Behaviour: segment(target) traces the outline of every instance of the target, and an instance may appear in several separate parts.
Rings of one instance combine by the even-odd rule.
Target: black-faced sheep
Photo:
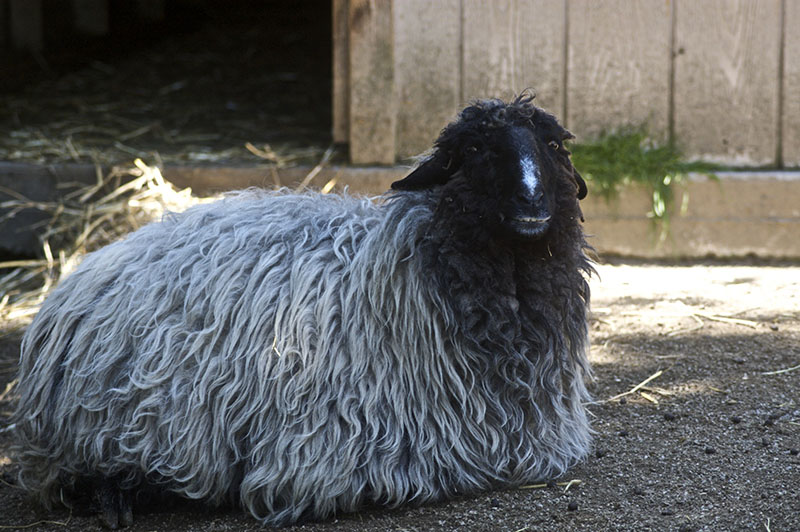
[[[18,393],[16,458],[21,466],[20,484],[47,504],[79,486],[90,486],[100,502],[107,525],[130,524],[132,496],[147,487],[213,503],[237,502],[266,524],[283,524],[350,511],[369,503],[391,506],[420,503],[497,487],[518,485],[559,475],[588,453],[590,432],[582,402],[586,400],[588,272],[579,201],[586,193],[585,184],[571,164],[563,143],[571,134],[525,97],[507,104],[497,100],[475,102],[442,132],[432,153],[382,201],[333,196],[247,191],[164,218],[93,254],[50,295],[23,338]]]

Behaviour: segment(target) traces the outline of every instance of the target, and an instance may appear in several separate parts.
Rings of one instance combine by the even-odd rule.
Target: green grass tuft
[[[652,209],[648,216],[668,226],[669,215],[674,199],[674,187],[686,179],[690,172],[706,173],[713,178],[712,172],[720,168],[716,165],[698,161],[690,162],[673,143],[659,144],[651,139],[644,128],[637,128],[601,135],[595,140],[583,143],[576,143],[571,146],[573,164],[586,180],[588,185],[592,191],[601,195],[609,202],[616,197],[620,188],[632,183],[644,184],[652,192]]]

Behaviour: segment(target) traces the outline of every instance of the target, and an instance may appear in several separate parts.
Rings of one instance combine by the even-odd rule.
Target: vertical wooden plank
[[[676,7],[675,120],[676,139],[690,155],[729,164],[761,165],[774,163],[777,149],[778,89],[778,65],[780,34],[780,0],[706,0],[701,2],[679,1]]]
[[[348,25],[350,33],[349,47],[350,85],[349,120],[350,161],[357,164],[393,164],[395,160],[396,105],[394,99],[394,77],[392,0],[350,0]]]
[[[42,16],[42,4],[41,0],[9,0],[10,37],[12,46],[18,49],[37,50],[41,50],[44,44],[43,39]]]
[[[394,5],[395,39],[395,81],[397,104],[397,116],[396,150],[399,158],[415,155],[429,148],[441,129],[453,118],[460,104],[460,59],[461,19],[460,0],[441,0],[433,3],[428,0],[404,0]]]
[[[463,56],[462,91],[464,100],[489,97],[510,98],[526,89],[532,89],[537,96],[536,104],[560,115],[564,96],[563,84],[564,72],[563,53],[565,42],[564,0],[498,0],[490,2],[479,0],[464,0],[463,11]]]
[[[782,139],[782,151],[784,166],[800,167],[800,96],[800,44],[800,34],[797,30],[800,26],[800,2],[793,0],[786,0],[785,5],[785,12],[783,24],[784,45],[783,62],[783,99],[782,112],[783,116]]]
[[[491,2],[484,2],[480,0],[463,0],[463,95],[466,100],[477,98],[497,97],[506,98],[513,94],[512,82],[513,46],[513,38],[511,34],[514,0],[498,0]]]
[[[645,125],[654,137],[664,140],[668,139],[669,121],[669,94],[671,39],[671,6],[669,0],[568,0],[568,24],[567,123],[569,128],[582,138],[620,127]]]
[[[101,36],[109,33],[109,10],[107,0],[73,0],[73,12],[75,29],[80,32],[91,35]]]
[[[332,95],[332,133],[333,141],[337,143],[343,143],[348,141],[348,122],[349,100],[348,87],[349,69],[348,58],[349,54],[348,47],[348,15],[349,4],[348,0],[333,0],[332,11],[333,26],[332,31],[333,46],[332,51],[332,72],[333,76]]]
[[[515,95],[529,88],[536,94],[536,104],[561,117],[565,95],[563,80],[566,66],[563,61],[566,42],[565,7],[566,0],[516,0],[511,29],[513,36],[514,59],[512,89]]]

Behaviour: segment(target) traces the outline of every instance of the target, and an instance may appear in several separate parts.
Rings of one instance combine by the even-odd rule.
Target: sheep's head
[[[436,142],[433,153],[405,178],[392,184],[394,190],[420,190],[441,187],[443,201],[460,201],[459,209],[471,216],[475,216],[492,229],[526,239],[538,239],[549,230],[565,197],[580,213],[577,203],[587,192],[585,183],[571,163],[563,141],[574,138],[553,116],[531,104],[533,97],[520,97],[510,103],[494,100],[478,101],[462,111],[458,119],[444,129]]]

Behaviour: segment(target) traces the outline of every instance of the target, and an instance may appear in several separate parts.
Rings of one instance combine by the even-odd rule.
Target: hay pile
[[[215,199],[193,197],[189,188],[179,190],[164,179],[158,167],[145,164],[141,159],[136,159],[132,167],[114,167],[105,177],[98,168],[97,182],[66,195],[59,202],[32,202],[21,196],[0,204],[0,208],[9,209],[9,215],[26,208],[34,208],[48,213],[51,217],[42,235],[42,259],[0,262],[0,323],[5,332],[17,331],[28,323],[52,288],[77,265],[85,254],[108,244],[152,221],[160,219],[166,211],[182,211],[194,204]]]

